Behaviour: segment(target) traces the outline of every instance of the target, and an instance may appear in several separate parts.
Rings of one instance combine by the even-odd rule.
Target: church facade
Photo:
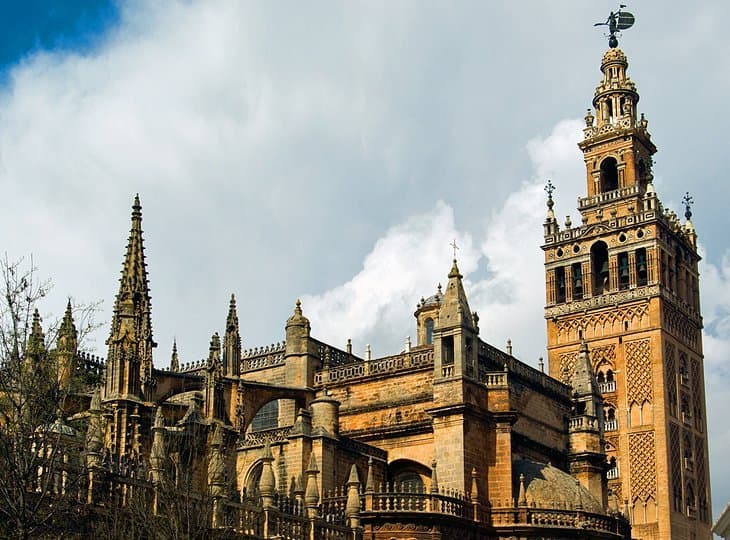
[[[74,417],[84,419],[85,502],[108,505],[110,493],[124,493],[117,504],[126,504],[129,486],[147,486],[151,514],[164,512],[163,491],[192,490],[211,506],[210,526],[244,538],[491,539],[650,539],[709,538],[710,507],[695,234],[689,216],[684,224],[663,209],[651,182],[651,156],[655,151],[644,117],[637,118],[638,93],[626,75],[627,59],[619,49],[610,49],[602,60],[604,77],[594,99],[595,116],[589,112],[582,144],[587,167],[588,197],[580,199],[581,225],[558,227],[549,195],[545,233],[549,373],[532,367],[481,339],[478,314],[471,310],[457,261],[452,262],[446,286],[421,299],[415,311],[415,341],[393,355],[377,358],[318,340],[299,300],[285,324],[283,342],[243,351],[235,298],[231,297],[222,335],[213,334],[206,361],[182,363],[174,346],[168,370],[154,367],[151,299],[143,245],[141,201],[134,199],[130,232],[104,361],[103,384],[86,395],[88,406]]]

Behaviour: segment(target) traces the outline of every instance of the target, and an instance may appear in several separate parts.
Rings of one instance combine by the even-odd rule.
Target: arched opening
[[[241,500],[257,503],[259,498],[259,493],[258,488],[263,468],[263,464],[260,460],[250,468],[243,485],[241,496]]]
[[[426,344],[433,344],[434,323],[433,319],[429,318],[425,320],[426,338]]]
[[[685,494],[685,502],[688,512],[694,510],[695,506],[695,496],[693,486],[691,482],[688,482],[686,487]]]
[[[431,470],[423,465],[414,461],[405,459],[395,461],[389,465],[388,472],[388,477],[395,491],[414,493],[422,493],[426,491],[427,485],[430,481]]]
[[[572,280],[572,295],[573,299],[583,299],[583,288],[582,269],[580,263],[574,263],[571,268]]]
[[[609,157],[604,159],[600,166],[600,174],[599,178],[600,184],[600,189],[601,193],[604,193],[618,189],[618,171],[616,158]]]
[[[278,428],[279,410],[279,404],[278,400],[274,400],[265,404],[257,413],[252,420],[250,430],[255,432]]]
[[[618,430],[618,421],[616,415],[616,411],[614,407],[610,405],[606,405],[604,409],[604,431],[614,431]]]
[[[591,248],[591,259],[593,279],[593,290],[595,295],[608,291],[609,287],[609,274],[608,247],[606,243],[602,241],[597,241]]]
[[[566,298],[565,267],[559,267],[555,269],[556,289],[556,302],[561,303],[565,302]]]
[[[629,262],[628,253],[624,252],[618,254],[618,275],[619,289],[623,290],[629,288],[630,281]]]
[[[636,260],[636,266],[637,286],[642,286],[647,285],[648,280],[647,263],[646,248],[641,248],[636,251],[635,262]]]

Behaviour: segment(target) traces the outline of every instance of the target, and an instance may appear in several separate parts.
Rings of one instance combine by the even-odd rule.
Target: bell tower
[[[585,120],[584,137],[580,144],[586,167],[586,196],[578,199],[581,224],[571,224],[569,217],[562,228],[553,214],[552,184],[548,185],[548,212],[544,223],[546,286],[546,309],[550,375],[571,385],[585,344],[589,348],[591,365],[603,402],[603,434],[607,456],[606,473],[609,491],[629,509],[635,539],[711,539],[710,495],[699,296],[696,235],[691,220],[691,198],[686,196],[685,222],[663,207],[653,186],[652,157],[657,150],[649,135],[647,118],[637,113],[639,94],[627,73],[628,59],[619,48],[611,48],[604,54],[601,64],[602,77]]]

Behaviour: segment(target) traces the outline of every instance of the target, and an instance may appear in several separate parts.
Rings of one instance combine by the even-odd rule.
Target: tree
[[[42,329],[38,306],[50,288],[50,282],[38,280],[35,268],[22,260],[10,261],[6,255],[0,263],[0,536],[26,539],[32,536],[59,536],[72,532],[82,510],[78,502],[84,472],[81,457],[83,442],[81,422],[69,418],[87,398],[79,393],[82,389],[77,381],[78,371],[76,364],[79,343],[96,327],[92,319],[99,305],[77,306],[76,312],[81,324],[78,330],[74,322],[74,312],[70,300],[63,320],[49,327],[47,335]]]

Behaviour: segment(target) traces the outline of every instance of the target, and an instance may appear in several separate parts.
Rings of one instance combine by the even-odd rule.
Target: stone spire
[[[173,372],[179,371],[179,359],[176,341],[174,338],[172,349],[170,366],[170,370]]]
[[[574,397],[586,403],[585,414],[596,417],[598,412],[595,403],[595,398],[601,401],[601,396],[591,363],[587,342],[583,340],[579,351],[571,381],[572,382]]]
[[[468,302],[462,281],[463,277],[459,270],[456,259],[454,259],[451,270],[448,276],[449,280],[444,294],[439,316],[439,320],[441,328],[446,328],[454,326],[460,326],[472,329],[476,329],[472,313],[469,307]]]
[[[45,336],[41,324],[41,319],[37,308],[35,307],[32,318],[31,331],[28,337],[27,344],[27,354],[38,362],[45,352]]]
[[[152,336],[151,306],[142,235],[142,217],[140,201],[136,195],[132,209],[131,228],[121,274],[119,291],[116,297],[112,320],[110,336],[106,342],[109,347],[107,372],[115,374],[114,378],[108,378],[106,392],[107,396],[114,394],[122,396],[132,395],[141,397],[143,384],[147,385],[152,384],[152,348],[156,346]]]
[[[71,302],[69,299],[62,322],[59,328],[57,344],[57,349],[60,351],[67,351],[75,353],[78,343],[78,335],[73,318]]]
[[[56,358],[59,384],[63,387],[67,387],[76,368],[75,364],[78,344],[78,336],[72,314],[72,307],[69,299],[67,306],[58,334],[56,352]]]
[[[241,340],[239,328],[239,324],[236,307],[236,302],[235,295],[231,294],[224,338],[223,363],[223,375],[236,377],[240,375],[241,347]]]

